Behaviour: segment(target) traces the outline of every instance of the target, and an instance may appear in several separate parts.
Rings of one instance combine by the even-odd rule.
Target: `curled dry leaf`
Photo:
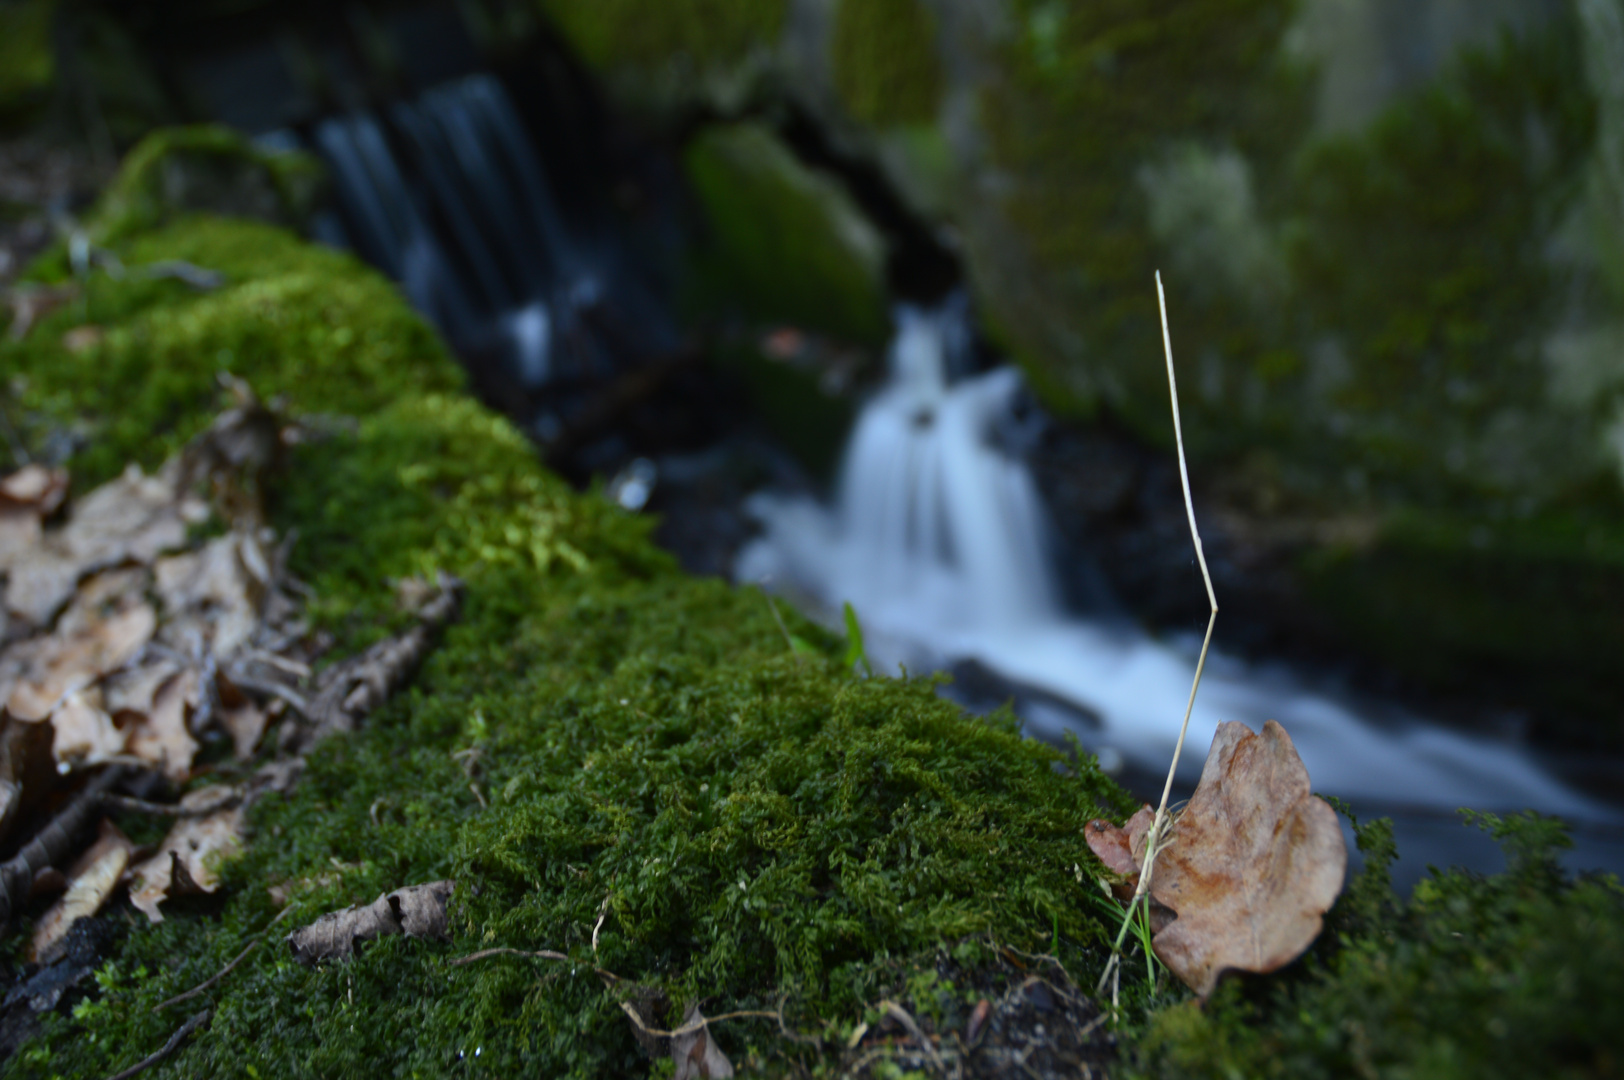
[[[0,479],[0,571],[7,569],[11,561],[38,543],[43,535],[42,521],[57,510],[66,492],[68,480],[67,471],[31,464]]]
[[[219,883],[214,865],[217,859],[236,853],[241,844],[243,813],[240,802],[233,802],[205,816],[178,820],[163,841],[157,854],[136,866],[133,873],[138,882],[131,895],[131,902],[154,923],[164,921],[158,907],[168,896],[194,892],[213,892]],[[180,804],[183,808],[197,809],[230,800],[234,790],[224,785],[212,785],[186,794]]]
[[[189,774],[192,761],[199,747],[188,726],[188,714],[199,706],[202,690],[200,676],[196,669],[186,668],[171,676],[158,687],[148,713],[133,726],[128,735],[127,746],[131,754],[161,769],[172,781],[183,781]]]
[[[1277,970],[1301,954],[1319,934],[1324,916],[1341,890],[1346,864],[1346,846],[1333,809],[1312,794],[1308,774],[1284,728],[1270,720],[1259,735],[1234,721],[1219,726],[1195,794],[1176,822],[1169,845],[1155,858],[1150,895],[1175,912],[1177,917],[1154,935],[1156,956],[1203,998],[1211,993],[1221,972],[1231,969],[1261,973]],[[1152,815],[1146,807],[1114,838],[1091,822],[1087,832],[1091,848],[1120,859],[1119,844],[1124,837],[1132,853],[1133,873],[1142,864]]]
[[[55,614],[73,597],[78,581],[92,572],[127,562],[150,564],[159,554],[184,546],[188,525],[205,519],[207,510],[196,500],[182,496],[174,486],[179,467],[168,465],[159,475],[148,476],[132,464],[121,477],[84,496],[73,505],[68,523],[12,557],[3,568],[9,572],[4,604],[9,612],[36,627],[49,626]]]
[[[455,886],[453,881],[443,880],[385,893],[370,905],[356,906],[325,914],[309,925],[287,936],[287,940],[294,957],[309,965],[322,960],[347,958],[353,954],[356,944],[376,937],[401,934],[411,937],[447,938],[446,903]]]
[[[151,637],[156,627],[156,614],[142,596],[146,573],[138,568],[103,573],[85,582],[51,634],[21,643],[9,650],[10,683],[4,705],[12,716],[27,721],[45,720],[70,693],[87,686],[128,662]],[[3,680],[9,672],[0,672]]]
[[[76,920],[96,914],[116,888],[135,851],[135,845],[115,826],[104,817],[97,841],[77,859],[69,871],[67,891],[36,924],[31,946],[31,958],[37,963],[52,963],[64,939]]]
[[[197,551],[161,558],[155,567],[155,589],[163,605],[164,626],[160,636],[171,648],[186,649],[190,640],[199,640],[219,658],[228,658],[249,641],[260,622],[259,599],[263,589],[251,568],[264,566],[264,556],[257,539],[250,534],[238,533],[214,538]]]
[[[330,734],[352,732],[360,719],[386,701],[389,695],[407,679],[429,647],[439,626],[455,617],[462,589],[462,581],[441,573],[429,598],[421,602],[415,611],[420,623],[402,635],[377,643],[360,655],[329,668],[320,678],[317,695],[308,703],[308,727],[299,732],[289,725],[285,749],[306,749]]]
[[[82,768],[104,763],[120,755],[125,749],[126,737],[103,707],[103,694],[99,687],[92,687],[72,692],[51,715],[51,728],[53,732],[53,757],[59,762]]]

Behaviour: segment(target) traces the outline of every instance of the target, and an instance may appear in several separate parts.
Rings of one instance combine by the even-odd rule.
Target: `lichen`
[[[835,10],[831,46],[831,63],[834,86],[846,107],[857,120],[878,127],[927,123],[935,118],[943,83],[933,18],[920,0],[840,0]]]

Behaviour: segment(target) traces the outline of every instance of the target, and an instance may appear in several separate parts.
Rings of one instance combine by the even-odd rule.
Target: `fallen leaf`
[[[68,872],[69,883],[66,892],[36,924],[31,946],[31,959],[38,963],[47,964],[54,961],[64,939],[76,920],[96,914],[117,887],[136,847],[117,827],[104,818],[100,825],[100,834],[94,844],[78,858]]]
[[[1308,774],[1284,728],[1271,719],[1257,735],[1238,722],[1223,723],[1217,731],[1196,791],[1173,827],[1170,844],[1155,858],[1150,894],[1178,916],[1154,936],[1156,956],[1204,999],[1226,969],[1265,973],[1280,968],[1300,955],[1319,934],[1325,914],[1340,892],[1346,868],[1346,846],[1334,810],[1312,794]],[[1128,831],[1134,861],[1142,864],[1150,821]]]
[[[43,535],[42,520],[56,511],[65,495],[68,483],[68,475],[65,470],[48,468],[37,464],[30,464],[0,479],[0,572],[8,569],[12,560],[39,543]]]
[[[47,517],[58,509],[66,494],[70,477],[65,469],[48,467],[37,464],[29,464],[0,479],[0,505],[9,505],[33,509],[40,517]]]
[[[150,712],[130,730],[127,743],[129,753],[162,769],[169,778],[178,782],[186,779],[199,745],[189,730],[187,718],[189,711],[195,710],[201,699],[200,676],[195,669],[185,668],[162,683],[154,695]]]
[[[126,737],[103,707],[103,696],[100,688],[95,686],[70,693],[49,718],[53,734],[52,754],[57,763],[82,768],[104,763],[121,754],[125,750]]]
[[[253,757],[254,751],[266,728],[268,718],[265,710],[250,699],[236,706],[219,710],[217,717],[218,722],[233,740],[234,753],[239,760],[245,761]]]
[[[1136,878],[1140,871],[1140,863],[1133,855],[1130,833],[1135,832],[1142,836],[1152,822],[1155,813],[1146,804],[1122,827],[1101,819],[1091,820],[1085,828],[1085,837],[1091,849],[1109,869],[1118,874]]]
[[[240,803],[234,803],[201,817],[180,819],[171,829],[155,855],[136,866],[132,873],[138,884],[131,894],[131,903],[155,923],[164,921],[158,907],[167,897],[192,892],[213,892],[219,881],[214,865],[217,859],[230,856],[240,849],[244,815]],[[179,803],[183,808],[198,809],[229,800],[236,792],[226,785],[212,785],[188,793]]]
[[[443,880],[384,893],[370,905],[351,907],[325,914],[309,925],[288,935],[287,940],[294,957],[309,965],[322,960],[349,958],[357,943],[381,936],[404,934],[409,937],[447,938],[446,902],[454,889],[454,881]]]
[[[135,721],[144,718],[151,713],[155,696],[164,683],[181,670],[181,664],[166,658],[159,658],[134,666],[130,666],[108,675],[102,682],[106,710],[118,720],[122,714],[130,714],[125,719]]]
[[[73,505],[67,525],[44,534],[38,542],[9,559],[5,608],[40,629],[49,626],[54,616],[73,597],[78,581],[90,573],[127,562],[149,564],[158,554],[184,546],[188,525],[207,516],[200,502],[179,496],[175,483],[178,467],[171,465],[158,475],[149,477],[133,464],[117,479],[87,494]]]
[[[729,1078],[734,1076],[733,1066],[716,1042],[707,1025],[703,1025],[704,1017],[696,1003],[688,1003],[681,1028],[687,1028],[696,1022],[701,1025],[694,1030],[673,1036],[671,1040],[671,1055],[675,1062],[674,1080],[697,1080],[701,1078]]]
[[[146,572],[137,569],[108,572],[91,579],[80,589],[52,634],[8,650],[21,665],[5,700],[7,710],[20,720],[43,721],[70,693],[83,688],[129,661],[151,637],[156,627],[156,614],[142,595]]]
[[[283,749],[297,751],[307,749],[329,734],[352,732],[360,719],[380,705],[407,679],[429,647],[435,629],[456,615],[462,588],[462,581],[441,573],[436,582],[437,591],[414,611],[421,622],[406,633],[377,643],[360,655],[328,668],[319,679],[316,696],[309,702],[306,727],[285,726]]]
[[[195,633],[219,659],[226,659],[249,641],[260,622],[257,596],[262,590],[249,571],[243,548],[254,550],[253,561],[264,564],[254,537],[237,534],[214,538],[197,551],[161,558],[154,566],[155,590],[163,605],[165,623],[162,638],[173,648],[186,648],[186,638]]]

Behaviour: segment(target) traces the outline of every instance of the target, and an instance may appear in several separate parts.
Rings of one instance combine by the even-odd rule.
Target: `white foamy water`
[[[1069,702],[1099,719],[1097,728],[1062,708],[1037,705],[1025,711],[1028,733],[1055,738],[1069,726],[1091,747],[1113,749],[1141,768],[1165,770],[1177,737],[1195,668],[1195,648],[1158,639],[1130,625],[1070,617],[1063,611],[1046,544],[1048,532],[1041,500],[1024,462],[1001,446],[998,432],[1021,385],[1012,368],[948,382],[967,336],[956,308],[926,311],[899,308],[888,383],[863,410],[852,435],[833,508],[805,498],[758,495],[750,506],[765,532],[739,555],[735,577],[790,593],[832,616],[848,601],[859,614],[875,670],[923,672],[971,659],[1015,683]],[[1268,718],[1280,721],[1299,749],[1317,790],[1360,802],[1428,808],[1535,809],[1581,821],[1616,821],[1616,811],[1564,786],[1511,745],[1448,731],[1414,717],[1380,716],[1278,670],[1257,668],[1222,654],[1208,658],[1179,779],[1194,783],[1217,723],[1237,719],[1257,731]]]

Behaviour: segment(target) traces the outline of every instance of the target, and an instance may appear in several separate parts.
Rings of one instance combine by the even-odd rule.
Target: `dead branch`
[[[77,837],[99,809],[107,790],[124,775],[123,767],[114,766],[97,775],[72,801],[13,858],[0,866],[0,926],[7,924],[14,913],[26,903],[36,875],[45,869],[63,861],[74,852]]]
[[[161,1062],[173,1054],[190,1035],[208,1022],[212,1015],[212,1010],[204,1009],[191,1017],[181,1026],[159,1050],[131,1067],[108,1078],[108,1080],[128,1080],[148,1068]]]
[[[154,1007],[153,1012],[159,1012],[171,1006],[194,998],[204,993],[218,983],[245,960],[248,956],[262,941],[264,937],[257,937],[232,960],[214,975],[193,989],[173,997]]]

